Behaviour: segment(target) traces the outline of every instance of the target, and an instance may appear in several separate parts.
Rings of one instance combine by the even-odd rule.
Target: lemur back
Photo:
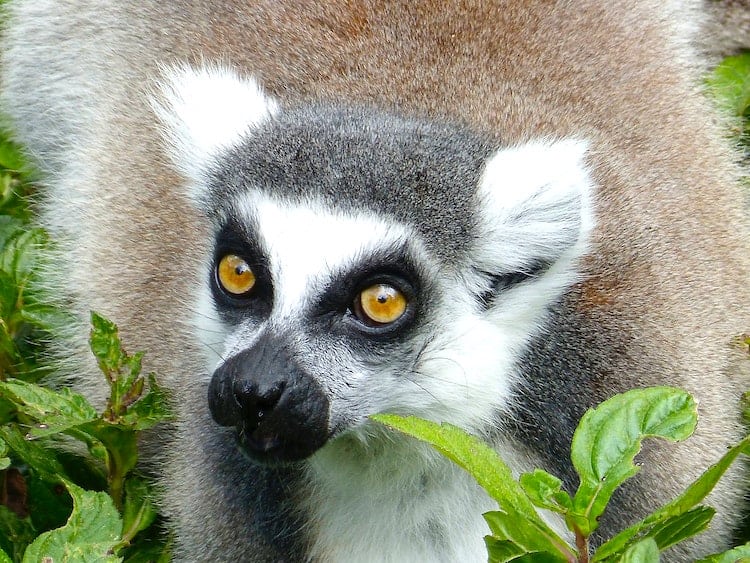
[[[483,560],[481,513],[493,505],[461,472],[416,446],[377,431],[363,416],[386,409],[457,423],[490,439],[518,472],[540,464],[575,486],[567,452],[574,425],[585,410],[621,390],[654,384],[680,385],[698,398],[700,422],[696,435],[682,445],[649,444],[641,455],[648,461],[603,517],[602,532],[634,520],[678,492],[740,436],[739,395],[747,387],[748,361],[733,339],[748,329],[748,235],[733,155],[699,86],[705,61],[697,46],[708,13],[698,1],[347,2],[117,2],[31,0],[10,2],[3,63],[3,105],[43,175],[42,221],[60,243],[56,282],[79,316],[79,387],[100,401],[105,391],[82,344],[90,308],[117,321],[128,348],[147,350],[146,363],[174,393],[177,422],[147,445],[164,475],[164,508],[176,530],[179,560],[328,561]],[[719,511],[710,531],[672,558],[681,561],[726,545],[741,507],[738,467],[710,497]],[[287,401],[296,438],[277,452],[263,423],[232,407],[233,400],[273,414]],[[364,300],[373,286],[396,305],[397,320],[375,321]],[[262,374],[287,370],[288,402],[276,380],[247,378],[248,366]]]

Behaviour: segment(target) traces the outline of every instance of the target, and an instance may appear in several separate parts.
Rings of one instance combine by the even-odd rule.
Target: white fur
[[[311,511],[315,541],[311,547],[311,559],[333,563],[356,561],[362,563],[442,562],[449,563],[486,561],[487,556],[483,538],[490,530],[481,515],[498,507],[465,472],[416,441],[397,437],[393,442],[387,442],[387,451],[374,451],[360,445],[333,443],[312,458],[307,473],[312,486],[305,503],[307,510]]]
[[[199,372],[207,384],[212,376],[213,372],[219,364],[227,358],[226,352],[227,342],[235,337],[226,325],[219,320],[211,294],[206,288],[196,297],[194,309],[189,320],[191,330],[202,347],[205,360],[205,370]],[[203,281],[209,279],[209,269],[214,265],[207,263],[203,272],[201,272]]]
[[[190,180],[200,183],[211,159],[239,141],[255,127],[278,111],[278,103],[264,93],[255,79],[251,77],[242,78],[230,69],[217,66],[205,66],[198,69],[186,65],[164,69],[165,78],[159,93],[153,98],[152,107],[166,128],[165,134],[169,153],[176,167]]]
[[[354,561],[365,563],[439,563],[478,563],[488,560],[483,537],[491,532],[482,514],[498,508],[497,504],[484,492],[468,474],[424,444],[397,434],[376,436],[366,443],[345,437],[326,446],[311,459],[307,469],[309,487],[304,502],[305,510],[309,511],[314,541],[311,547],[311,560],[339,563]],[[523,453],[508,447],[500,447],[503,458],[516,476],[537,464]],[[543,513],[542,518],[562,537],[572,542],[572,537],[559,514]]]
[[[293,316],[315,296],[315,292],[322,289],[331,271],[349,266],[379,249],[399,247],[412,237],[411,229],[376,216],[364,213],[346,214],[325,209],[321,205],[312,202],[304,206],[286,204],[253,193],[242,200],[243,212],[257,221],[263,246],[269,253],[272,271],[276,284],[274,318]]]

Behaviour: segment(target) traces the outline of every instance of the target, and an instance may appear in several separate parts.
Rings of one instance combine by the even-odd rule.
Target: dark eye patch
[[[385,251],[363,258],[356,264],[333,273],[328,284],[324,287],[312,308],[312,318],[328,318],[331,330],[349,334],[360,334],[365,338],[383,339],[399,335],[410,326],[429,308],[430,296],[432,292],[428,274],[411,257],[407,248],[399,248]],[[398,321],[382,327],[368,326],[356,317],[356,303],[361,292],[374,285],[381,283],[395,287],[403,294],[408,304],[406,311]]]
[[[494,274],[486,272],[480,272],[480,274],[486,277],[490,283],[489,289],[475,296],[477,302],[482,310],[487,310],[491,308],[501,294],[505,291],[511,288],[541,276],[551,265],[549,262],[539,261],[531,264],[522,271],[518,271],[498,274]]]
[[[216,307],[220,315],[225,322],[236,324],[249,317],[264,318],[269,315],[273,306],[273,283],[267,258],[248,226],[235,219],[230,219],[219,229],[215,237],[213,260],[209,282]],[[252,298],[237,298],[221,288],[217,281],[216,269],[226,255],[234,255],[242,258],[251,268],[256,280],[252,292]]]

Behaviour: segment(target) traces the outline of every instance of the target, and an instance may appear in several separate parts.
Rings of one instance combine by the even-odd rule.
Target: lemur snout
[[[213,418],[219,425],[236,427],[239,447],[251,459],[265,463],[298,461],[311,455],[328,440],[329,402],[321,386],[300,368],[287,352],[271,345],[265,337],[252,347],[228,359],[214,372],[208,391],[208,404]]]

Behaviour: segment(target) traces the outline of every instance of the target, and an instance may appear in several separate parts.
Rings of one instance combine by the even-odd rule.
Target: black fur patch
[[[488,310],[493,306],[499,296],[506,290],[519,284],[529,281],[538,277],[545,273],[551,265],[549,262],[535,262],[523,271],[519,271],[500,274],[494,274],[483,272],[481,273],[490,280],[490,288],[476,296],[476,300],[482,310]]]

